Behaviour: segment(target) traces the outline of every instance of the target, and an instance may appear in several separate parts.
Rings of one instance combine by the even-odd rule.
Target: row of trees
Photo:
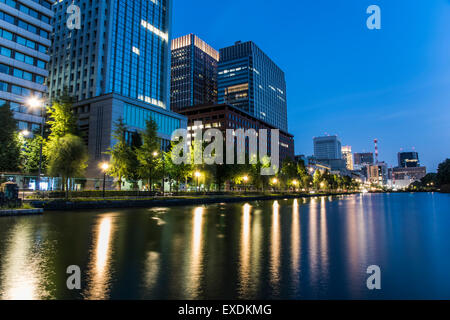
[[[204,191],[220,191],[234,189],[252,189],[260,191],[273,190],[349,190],[357,188],[358,184],[349,177],[343,177],[325,172],[315,171],[313,177],[308,171],[303,162],[297,163],[292,160],[288,159],[283,162],[278,174],[274,176],[261,176],[261,169],[270,166],[269,158],[264,158],[256,164],[234,165],[209,165],[205,164],[199,165],[194,164],[195,146],[190,150],[191,164],[185,164],[175,165],[172,161],[172,153],[175,145],[171,145],[166,153],[160,151],[161,142],[157,135],[157,125],[153,120],[146,121],[146,127],[145,131],[129,134],[124,122],[120,120],[116,123],[113,137],[117,143],[107,153],[112,157],[108,174],[117,180],[119,190],[125,181],[131,183],[137,189],[139,181],[145,181],[147,190],[153,190],[162,186],[163,180],[171,186],[174,190],[178,191],[181,183],[186,185],[190,184],[196,187],[202,186]],[[197,147],[204,149],[206,145]]]
[[[49,119],[47,126],[48,131],[44,138],[38,132],[34,132],[32,137],[28,138],[23,132],[17,132],[17,123],[14,118],[13,113],[8,103],[0,107],[0,172],[21,172],[27,174],[38,174],[42,151],[42,169],[49,177],[62,177],[62,189],[68,191],[68,182],[70,178],[83,176],[87,163],[88,158],[86,146],[77,129],[76,118],[72,111],[72,107],[73,101],[71,97],[65,95],[51,105],[47,110]]]
[[[147,190],[154,190],[163,186],[163,178],[174,190],[179,191],[180,185],[202,186],[203,191],[211,191],[252,189],[261,191],[274,190],[349,190],[357,188],[358,184],[350,178],[319,171],[309,172],[302,162],[297,163],[289,159],[285,160],[276,176],[261,176],[261,169],[271,165],[267,156],[256,164],[236,165],[203,165],[187,164],[175,165],[172,161],[172,152],[174,145],[170,146],[167,151],[161,152],[161,141],[157,134],[157,124],[152,120],[147,120],[145,130],[132,133],[120,119],[115,125],[113,136],[115,143],[107,152],[110,158],[107,174],[115,179],[119,191],[126,181],[137,189],[141,180]],[[17,124],[8,103],[0,108],[0,172],[20,172],[33,175],[38,173],[40,161],[40,152],[42,147],[42,172],[51,177],[60,177],[62,181],[62,189],[69,193],[69,178],[82,178],[88,161],[88,155],[84,141],[77,128],[77,120],[72,110],[73,99],[67,95],[63,95],[48,108],[48,119],[44,138],[36,131],[30,139],[17,132]],[[192,164],[196,148],[192,148],[190,155]],[[205,149],[206,145],[197,147]]]
[[[441,163],[438,167],[437,173],[431,173],[427,174],[424,178],[417,182],[411,185],[410,188],[414,190],[423,189],[429,189],[444,188],[447,190],[450,186],[450,159],[448,159]]]

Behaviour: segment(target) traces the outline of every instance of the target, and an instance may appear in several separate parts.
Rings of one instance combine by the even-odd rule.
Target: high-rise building
[[[314,143],[314,157],[319,160],[330,159],[342,159],[342,146],[340,141],[337,136],[325,136],[323,137],[315,137],[313,141]]]
[[[237,107],[259,119],[283,131],[288,132],[286,87],[285,74],[261,49],[252,42],[236,42],[234,45],[220,50],[220,58],[218,70],[218,97],[219,103],[224,103],[231,104]]]
[[[162,140],[163,148],[168,145],[172,131],[187,125],[187,118],[170,111],[169,90],[170,60],[171,0],[80,0],[75,3],[81,8],[81,29],[69,29],[66,23],[68,6],[72,5],[72,0],[57,1],[53,7],[55,13],[53,43],[49,68],[49,85],[50,99],[56,98],[66,90],[77,99],[74,109],[79,118],[79,127],[85,134],[90,157],[88,175],[98,176],[98,163],[107,159],[105,152],[114,143],[112,136],[115,122],[122,118],[131,133],[145,128],[145,120],[152,119],[157,123],[159,136]]]
[[[401,168],[413,168],[420,167],[419,156],[420,155],[416,152],[402,152],[398,153],[398,167]]]
[[[185,36],[172,40],[171,79],[171,107],[173,111],[178,111],[191,106],[211,104],[217,103],[217,72],[219,57],[219,52],[214,49],[202,40],[193,34],[190,34]]]
[[[45,79],[48,75],[46,68],[49,60],[48,49],[51,45],[50,35],[53,30],[50,22],[54,15],[51,6],[54,1],[40,0],[1,0],[0,5],[0,106],[9,103],[17,121],[19,130],[33,132],[39,130],[43,121],[40,108],[33,109],[27,102],[28,99],[41,99],[47,94]]]
[[[372,153],[354,153],[354,165],[357,166],[361,166],[369,164],[374,164],[374,154]]]
[[[342,154],[343,158],[346,162],[347,169],[350,170],[354,170],[354,164],[353,160],[352,147],[350,146],[343,146],[342,149]]]

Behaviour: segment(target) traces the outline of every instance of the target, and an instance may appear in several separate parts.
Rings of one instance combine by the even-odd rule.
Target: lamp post
[[[109,169],[109,163],[105,162],[101,164],[101,168],[103,172],[103,198],[105,198],[106,192],[105,185],[106,187],[106,173]]]
[[[150,192],[153,191],[153,181],[152,176],[153,166],[152,168],[153,162],[152,160],[152,164],[150,167],[150,179],[149,183],[150,181],[149,190]],[[154,159],[155,158],[158,156],[158,152],[156,151],[154,151],[152,155]]]
[[[42,171],[42,159],[43,143],[43,139],[45,123],[45,116],[44,112],[45,106],[42,100],[41,100],[37,97],[31,96],[26,102],[26,103],[31,109],[40,108],[41,110],[41,116],[42,120],[41,127],[41,138],[39,158],[39,164],[38,175],[36,183],[36,190],[40,192],[40,179]]]
[[[293,180],[292,183],[294,187],[294,192],[296,192],[297,186],[299,184],[297,180]]]
[[[197,192],[199,192],[199,178],[201,175],[202,174],[198,171],[195,172],[195,176],[197,179]]]
[[[247,183],[249,179],[249,177],[248,176],[244,176],[243,178],[245,190],[245,193],[247,193]]]
[[[278,183],[278,179],[277,178],[273,178],[272,182],[275,187],[275,191],[276,190],[276,186]]]

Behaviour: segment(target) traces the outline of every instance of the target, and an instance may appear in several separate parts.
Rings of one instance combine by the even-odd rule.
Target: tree
[[[32,138],[28,139],[23,139],[22,150],[21,149],[22,168],[24,172],[30,174],[34,174],[38,173],[39,169],[40,155],[40,149],[44,139],[40,135],[36,135]],[[46,157],[43,156],[42,168],[45,169],[47,165]]]
[[[69,179],[82,176],[87,165],[88,157],[86,147],[83,140],[79,137],[71,134],[68,134],[58,139],[56,143],[50,146],[55,149],[49,149],[50,155],[48,158],[48,171],[50,175],[61,177],[66,191],[66,198],[69,198]]]
[[[450,185],[450,159],[447,159],[447,160],[440,164],[438,168],[437,179],[439,186]]]
[[[298,171],[297,164],[292,160],[288,158],[283,161],[279,176],[283,185],[283,186],[287,186],[291,187],[293,186],[292,181],[298,177]]]
[[[135,132],[132,137],[133,142],[129,145],[126,139],[127,128],[122,119],[119,119],[115,124],[115,129],[113,132],[113,138],[117,143],[105,153],[111,156],[111,165],[108,174],[117,179],[118,187],[121,190],[124,179],[129,181],[136,182],[138,175],[139,162],[137,158],[136,149],[139,145],[139,138]]]
[[[149,190],[151,190],[152,182],[153,177],[155,176],[158,165],[159,160],[161,156],[159,152],[161,144],[161,141],[157,134],[158,127],[155,121],[151,119],[146,121],[146,126],[145,130],[141,133],[141,137],[143,142],[141,146],[136,149],[137,157],[139,164],[138,172],[141,179],[148,181]]]
[[[2,106],[0,106],[0,171],[6,172],[7,171],[12,172],[20,170],[20,145],[18,136],[17,131],[17,125],[12,111],[8,102]]]
[[[55,101],[48,109],[48,119],[47,124],[49,127],[50,133],[46,141],[44,141],[43,154],[45,157],[49,158],[52,152],[58,151],[57,146],[59,138],[61,138],[69,134],[72,135],[78,136],[77,125],[77,119],[72,110],[73,98],[71,97],[65,92],[62,96]]]
[[[319,190],[322,180],[322,175],[320,171],[318,170],[316,170],[313,177],[313,185],[315,189],[315,190]]]

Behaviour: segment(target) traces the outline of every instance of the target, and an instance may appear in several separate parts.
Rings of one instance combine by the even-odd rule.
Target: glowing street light
[[[103,198],[105,198],[105,192],[106,178],[106,174],[110,167],[110,164],[106,162],[104,162],[100,164],[100,167],[104,174],[103,179]]]
[[[198,171],[197,170],[194,174],[197,179],[197,193],[199,190],[199,179],[201,175],[202,174]]]
[[[43,101],[37,97],[33,96],[32,96],[28,98],[25,103],[27,105],[31,108],[35,109],[36,108],[41,108],[43,105]]]
[[[249,177],[247,175],[243,177],[244,184],[245,188],[245,192],[247,192],[247,182],[249,181]]]
[[[32,109],[35,109],[40,108],[41,110],[41,116],[42,120],[41,127],[41,137],[44,138],[45,115],[44,113],[45,105],[44,101],[36,96],[30,96],[24,103]],[[43,139],[41,139],[40,148],[39,166],[38,175],[36,183],[37,187],[36,190],[40,192],[40,181],[42,169],[42,161]]]
[[[31,133],[27,130],[24,130],[19,133],[24,137],[28,137],[30,134]]]

